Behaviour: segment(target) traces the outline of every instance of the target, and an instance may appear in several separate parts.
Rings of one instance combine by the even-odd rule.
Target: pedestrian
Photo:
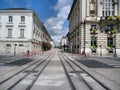
[[[82,53],[82,57],[86,57],[86,54],[84,50]]]
[[[29,57],[30,53],[29,49],[28,51],[27,49],[27,57]]]

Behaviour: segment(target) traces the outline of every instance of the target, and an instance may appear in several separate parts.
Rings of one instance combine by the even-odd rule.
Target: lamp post
[[[102,57],[102,45],[99,45],[100,49],[100,57]]]
[[[115,44],[114,49],[114,53],[113,57],[117,57],[116,48],[116,34],[114,34],[114,46]]]
[[[85,53],[86,45],[86,31],[85,24],[85,20],[84,23],[84,41],[83,45],[84,43],[83,50],[84,55],[86,52]]]
[[[15,44],[14,47],[14,57],[16,54],[16,48],[17,44]]]

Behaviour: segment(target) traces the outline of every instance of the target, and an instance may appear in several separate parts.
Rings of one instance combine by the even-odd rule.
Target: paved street
[[[60,49],[52,49],[52,50],[41,53],[41,54],[29,57],[21,56],[9,57],[9,60],[7,56],[5,56],[0,58],[0,90],[120,90],[120,64],[119,57],[115,58],[111,57],[104,57],[92,56],[88,58],[83,58],[76,54],[67,53],[63,52],[62,53]]]

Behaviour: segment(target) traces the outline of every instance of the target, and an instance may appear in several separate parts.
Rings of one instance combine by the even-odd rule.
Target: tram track
[[[38,73],[36,77],[33,76],[34,78],[31,80],[30,84],[28,84],[28,86],[27,85],[24,87],[24,90],[30,90],[32,86],[34,85],[35,82],[35,83],[39,76],[43,71],[46,67],[47,66],[51,59],[51,57],[49,57],[50,59],[49,60],[44,60],[43,62],[41,62],[31,70],[30,70],[30,72],[27,73],[26,75],[21,78],[15,83],[10,87],[7,90],[19,90],[19,88],[17,86],[20,86],[18,84],[24,80],[29,76],[30,76],[34,70],[38,69],[39,67],[41,67],[41,70],[38,71]],[[41,64],[43,67],[41,67]],[[43,64],[43,65],[42,65]],[[26,86],[27,86],[27,87]]]
[[[117,84],[118,87],[114,87],[116,86],[115,82],[114,84],[109,83],[109,84],[114,85],[113,88],[109,87],[109,85],[107,85],[99,80],[104,78],[106,77],[99,77],[99,79],[95,76],[93,76],[97,74],[93,74],[94,70],[88,68],[83,65],[67,54],[53,51],[46,54],[43,57],[29,63],[20,67],[14,71],[8,72],[6,74],[10,75],[7,77],[3,76],[3,80],[1,75],[0,77],[0,90],[44,90],[42,89],[49,90],[54,90],[54,89],[59,87],[60,89],[57,90],[61,90],[62,87],[63,89],[62,90],[118,90],[120,89]],[[107,81],[108,83],[107,79],[105,79],[105,83]],[[61,75],[63,76],[60,76]],[[63,81],[60,81],[61,80]],[[118,89],[115,88],[118,88]]]
[[[16,66],[18,65],[15,66],[17,67],[13,67],[14,65],[13,66],[11,65],[12,66],[11,68],[7,68],[7,70],[3,71],[5,72],[0,73],[0,76],[7,74],[7,73],[15,70],[25,66],[28,65],[29,66],[33,64],[34,64],[34,62],[38,61],[36,60],[41,60],[45,57],[39,57],[41,58],[38,57],[33,59],[32,57],[33,61],[31,62],[29,62],[24,65],[25,64],[21,65]],[[16,61],[20,61],[18,60],[13,60]],[[9,63],[10,64],[11,63],[14,61],[10,62]],[[48,51],[47,53],[44,55],[47,55]],[[4,63],[7,65],[8,63]],[[9,66],[8,64],[7,67],[8,66]]]
[[[63,58],[64,62],[66,62],[71,69],[73,73],[74,71],[74,75],[75,73],[76,75],[79,79],[80,82],[82,80],[87,87],[91,90],[96,90],[98,87],[99,86],[99,89],[100,90],[111,90],[111,88],[110,88],[99,81],[85,70],[79,65],[75,62],[69,58],[69,57],[64,54],[63,53],[61,57]],[[97,87],[96,89],[96,86],[95,88],[92,84],[89,84],[91,83],[85,80],[87,79],[83,78],[83,76],[78,72],[76,71],[81,71],[82,69],[82,73],[86,74],[88,78],[89,76],[93,81],[94,79],[94,84],[98,85],[97,86]],[[69,76],[70,77],[69,73],[70,75],[70,72],[66,70]],[[72,82],[74,85],[75,87],[75,83]],[[101,88],[102,89],[100,89],[100,88]],[[72,90],[73,90],[73,89],[72,88]],[[76,90],[77,90],[77,89],[76,88]]]
[[[4,73],[1,76],[9,74],[9,72],[11,72],[11,71],[17,71],[18,70],[18,72],[15,72],[14,74],[1,81],[0,81],[0,85],[4,83],[13,77],[24,71],[24,70],[26,70],[26,69],[39,62],[38,60],[36,61],[31,62],[29,65],[27,65],[26,67],[23,66],[22,67],[21,66],[13,69],[15,68]],[[42,59],[42,58],[41,58]],[[24,67],[24,68],[23,68]],[[1,80],[1,79],[0,80]]]
[[[70,88],[72,89],[70,90],[76,90],[76,88],[72,80],[69,75],[69,73],[68,73],[63,61],[61,56],[59,55],[61,63],[64,69],[65,73],[65,74],[68,80]]]
[[[25,66],[26,65],[31,66],[29,65],[35,64],[33,63],[37,61],[33,61],[31,62],[30,62],[24,65],[20,66],[15,66],[17,67],[12,66],[11,68],[7,68],[7,70],[0,74],[0,76],[7,74],[9,72],[13,71],[17,69]],[[37,59],[40,60],[42,58]]]
[[[44,59],[44,56],[43,58],[44,54],[46,56],[48,53],[49,55],[49,52],[45,52],[47,53],[42,54],[43,56],[42,57],[38,57],[38,56],[34,58],[32,56],[32,62],[29,62],[25,64],[21,65],[16,65],[16,66],[15,68],[13,63],[13,66],[12,63],[14,61],[10,62],[9,63],[9,64],[8,63],[4,63],[7,64],[8,64],[7,66],[9,66],[9,65],[11,63],[10,67],[11,66],[13,67],[9,68],[7,67],[7,70],[3,71],[5,72],[0,73],[0,76],[4,75],[10,72],[25,66],[28,65],[29,66],[35,63],[36,61]],[[20,61],[18,60],[14,60],[15,61]],[[21,60],[21,59],[20,58],[20,60]]]
[[[73,63],[87,74],[93,79],[100,85],[105,88],[106,90],[120,90],[120,84],[116,83],[115,81],[112,80],[107,77],[106,77],[103,75],[95,71],[95,70],[92,69],[92,70],[89,69],[89,71],[86,68],[82,67],[79,65],[80,62],[78,62],[77,60],[73,60],[68,57],[65,55]],[[97,77],[100,77],[101,79],[98,79]],[[94,73],[95,75],[91,74]],[[107,83],[108,81],[109,83]],[[93,72],[91,73],[91,72]],[[103,79],[101,80],[101,79]],[[103,81],[105,81],[103,82]],[[104,83],[105,82],[105,83]]]
[[[34,61],[33,63],[25,67],[25,68],[23,68],[14,74],[9,77],[8,77],[6,79],[4,79],[0,82],[0,90],[11,90],[18,84],[23,80],[29,75],[37,68],[42,65],[40,65],[46,62],[46,59],[47,59],[51,57],[51,55],[46,56],[44,59],[42,57],[41,60]],[[7,85],[6,83],[12,82],[10,80],[12,80],[12,79],[14,80],[13,78],[18,77],[20,79],[16,80],[17,81],[12,84],[9,87],[7,86],[7,87],[5,87]],[[21,73],[23,74],[25,70],[29,70],[29,72],[28,73],[24,74],[24,76],[20,77],[20,78],[18,76],[20,76]],[[29,85],[29,87],[31,87],[31,85],[33,85],[33,84]],[[29,90],[29,89],[26,89],[26,90]],[[4,87],[2,88],[2,86]],[[8,84],[8,85],[10,85]],[[45,66],[46,66],[46,65]],[[31,68],[32,67],[32,68]],[[45,68],[45,67],[44,67]],[[35,80],[35,79],[34,79]],[[35,81],[34,81],[35,82]],[[33,82],[32,82],[33,83]],[[6,88],[6,89],[5,89]]]
[[[63,66],[66,76],[67,77],[69,84],[71,88],[71,90],[79,90],[82,87],[83,90],[94,90],[83,80],[83,78],[79,75],[78,74],[72,65],[68,62],[68,59],[65,58],[65,56],[63,54],[61,54],[60,58],[62,65]],[[76,73],[74,73],[74,75],[69,72],[76,72]],[[76,77],[76,75],[78,76]],[[75,75],[75,74],[77,74]],[[85,87],[83,88],[83,87]]]
[[[51,59],[53,56],[49,59],[49,60],[44,66],[38,74],[36,78],[34,79],[33,80],[28,86],[26,89],[26,90],[30,90],[39,77],[48,64],[50,63]]]
[[[76,72],[76,76],[77,75],[80,81],[84,82],[85,85],[91,90],[93,90],[93,88],[85,81],[81,75],[77,72],[75,71],[79,71],[80,70],[76,70],[72,64],[72,63],[67,60],[66,59],[66,63],[71,67],[73,73],[74,72]]]

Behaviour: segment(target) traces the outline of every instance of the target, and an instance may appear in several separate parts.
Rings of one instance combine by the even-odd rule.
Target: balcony
[[[93,35],[98,34],[98,30],[96,29],[90,29],[90,34],[95,34]]]
[[[106,33],[109,35],[114,35],[116,32],[117,31],[113,29],[109,30],[106,29]]]
[[[113,24],[119,21],[120,21],[120,16],[102,16],[100,20],[100,22],[103,22],[109,24],[107,23],[112,24]]]

